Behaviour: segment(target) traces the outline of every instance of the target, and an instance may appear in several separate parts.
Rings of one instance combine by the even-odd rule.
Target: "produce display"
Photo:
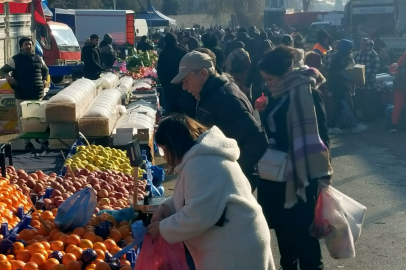
[[[55,208],[51,211],[44,211],[39,214],[33,212],[30,224],[34,229],[24,229],[17,236],[17,240],[14,244],[13,249],[8,254],[0,255],[0,269],[45,270],[78,270],[82,269],[89,270],[93,269],[98,270],[108,270],[113,269],[128,270],[132,269],[130,262],[126,260],[125,256],[117,259],[111,257],[133,242],[131,231],[131,227],[127,221],[117,223],[112,216],[105,214],[98,216],[94,215],[86,226],[77,228],[69,232],[62,232],[58,230],[54,222],[58,209]],[[108,225],[106,233],[99,233],[98,229],[103,223]],[[44,220],[48,228],[41,223],[40,218]]]
[[[110,89],[102,92],[94,99],[92,103],[85,112],[79,119],[79,130],[86,136],[109,136],[111,133],[119,117],[118,107],[121,102],[121,95],[119,91],[115,89]]]
[[[45,111],[46,115],[46,122],[75,122],[80,117],[81,117],[95,97],[96,95],[96,85],[93,81],[86,79],[79,79],[63,90],[54,96],[47,102]]]

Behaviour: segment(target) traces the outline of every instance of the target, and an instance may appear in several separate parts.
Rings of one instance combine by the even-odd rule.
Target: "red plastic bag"
[[[179,243],[171,245],[166,240],[161,237],[157,242],[153,242],[150,236],[146,234],[142,245],[140,253],[138,256],[134,270],[189,270],[188,266],[186,262],[186,257],[184,248],[183,243]]]
[[[265,109],[267,102],[267,97],[264,96],[264,93],[262,93],[262,96],[258,98],[255,102],[255,109],[259,111],[263,111]]]

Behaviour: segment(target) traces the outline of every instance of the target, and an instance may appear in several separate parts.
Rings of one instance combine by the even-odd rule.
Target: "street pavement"
[[[356,258],[343,260],[335,260],[330,257],[323,241],[321,243],[325,265],[325,269],[374,270],[406,270],[406,264],[406,148],[405,131],[390,135],[382,123],[374,123],[370,130],[364,133],[356,134],[349,133],[332,136],[331,140],[334,171],[333,186],[345,194],[360,202],[367,207],[366,217],[360,238],[356,244]],[[274,235],[272,232],[272,246],[275,262],[279,267],[279,253]],[[174,183],[173,176],[164,184],[168,195]]]
[[[368,207],[361,236],[356,245],[356,258],[345,260],[335,260],[330,257],[323,242],[321,243],[323,250],[325,269],[376,270],[406,270],[406,181],[405,177],[406,169],[406,131],[402,131],[396,134],[389,134],[383,123],[374,123],[369,131],[359,134],[353,134],[349,133],[332,136],[331,143],[334,171],[333,186],[344,193]],[[32,158],[27,154],[23,154],[17,151],[14,161],[17,168],[23,168],[30,172],[42,168],[45,172],[58,171],[63,162],[62,156],[57,151],[46,156]],[[175,177],[171,175],[164,184],[166,195],[171,195]],[[278,266],[279,258],[279,253],[274,235],[273,234],[272,244],[275,260]],[[164,166],[163,158],[156,158],[157,163]],[[0,136],[0,142],[7,141],[8,136]],[[16,147],[19,143],[13,143]]]

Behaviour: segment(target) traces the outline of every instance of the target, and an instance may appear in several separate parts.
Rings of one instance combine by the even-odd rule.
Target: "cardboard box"
[[[117,128],[116,130],[116,134],[113,135],[113,145],[116,146],[122,146],[126,145],[135,139],[135,135],[137,134],[137,130],[134,128]]]
[[[361,65],[357,64],[350,69],[346,70],[346,74],[350,76],[353,80],[354,84],[358,86],[363,85],[365,85],[365,65]]]
[[[9,134],[13,134],[21,132],[20,131],[19,125],[19,121],[15,120],[11,120],[13,121],[0,121],[0,133],[5,134],[5,133]]]
[[[16,107],[8,107],[0,106],[0,121],[17,121],[18,119],[17,115],[17,111]]]
[[[140,144],[149,144],[150,141],[152,137],[152,134],[150,134],[149,129],[137,129],[137,134],[134,135],[134,139],[135,138],[139,140]]]

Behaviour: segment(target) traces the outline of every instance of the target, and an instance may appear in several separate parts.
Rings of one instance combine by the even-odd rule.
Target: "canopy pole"
[[[30,4],[31,6],[31,31],[32,39],[34,43],[33,46],[35,46],[36,36],[36,30],[35,13],[35,5],[34,1],[36,0],[32,0]]]
[[[10,13],[9,4],[8,2],[4,2],[5,21],[5,31],[6,37],[5,41],[4,60],[4,64],[6,64],[11,56],[10,57],[11,51],[10,30]]]

